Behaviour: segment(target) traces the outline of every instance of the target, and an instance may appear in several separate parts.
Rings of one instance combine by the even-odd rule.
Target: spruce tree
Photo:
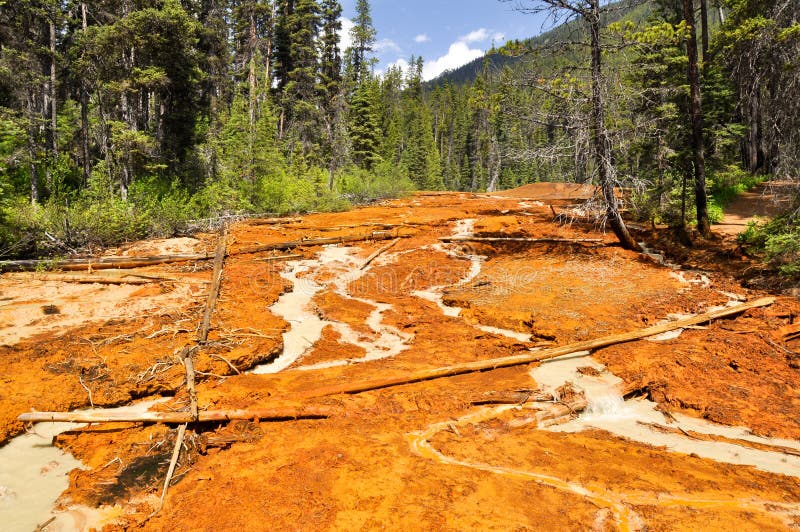
[[[369,55],[373,50],[377,33],[374,27],[371,15],[371,8],[368,0],[358,0],[356,6],[356,16],[353,21],[354,25],[350,32],[353,45],[348,51],[348,67],[349,75],[357,86],[371,71],[374,61]]]

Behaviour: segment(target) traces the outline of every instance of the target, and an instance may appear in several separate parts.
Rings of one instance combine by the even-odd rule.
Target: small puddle
[[[0,519],[2,529],[8,531],[30,532],[54,517],[46,530],[83,530],[92,527],[102,528],[99,520],[103,513],[90,508],[74,507],[65,512],[57,512],[52,509],[58,498],[68,487],[70,470],[84,468],[82,463],[52,444],[54,436],[86,425],[76,423],[38,423],[28,432],[12,439],[0,449]],[[144,412],[163,398],[109,410],[115,412]]]

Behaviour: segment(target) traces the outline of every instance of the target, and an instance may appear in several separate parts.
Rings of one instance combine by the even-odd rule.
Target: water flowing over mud
[[[592,225],[558,224],[549,208],[577,191],[541,184],[495,195],[428,193],[350,211],[230,226],[216,307],[212,309],[208,339],[197,340],[214,280],[210,260],[135,269],[147,285],[71,284],[69,279],[0,276],[0,352],[6,368],[0,380],[0,513],[4,530],[68,530],[262,529],[283,530],[423,529],[574,530],[784,530],[800,526],[800,367],[800,302],[789,297],[730,317],[539,362],[501,367],[494,362],[624,333],[753,300],[765,294],[746,289],[720,270],[672,265],[655,248],[642,255],[626,251]],[[36,424],[30,434],[16,416],[32,410],[61,412],[124,405],[144,397],[164,397],[150,409],[163,417],[188,413],[194,392],[200,413],[218,415],[213,421],[156,423]],[[217,235],[202,235],[190,245],[207,251],[216,247]],[[186,355],[192,357],[196,391],[187,391]],[[318,242],[283,251],[258,251],[286,242]],[[162,507],[159,501],[173,456],[173,473]],[[481,363],[481,371],[441,371]],[[117,253],[151,249],[144,242]],[[171,242],[152,244],[167,252]]]

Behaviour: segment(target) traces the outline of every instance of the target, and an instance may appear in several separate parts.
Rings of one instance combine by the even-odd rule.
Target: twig
[[[92,394],[91,390],[87,387],[85,383],[83,381],[82,376],[79,372],[79,381],[82,387],[87,391],[90,404],[91,407],[94,408],[94,406]]]
[[[382,254],[390,249],[397,244],[401,239],[397,238],[385,246],[382,247],[378,250],[369,256],[361,266],[359,270],[364,270],[378,257]]]
[[[179,427],[176,442],[171,459],[165,480],[159,504],[159,508],[155,511],[153,515],[159,511],[163,506],[164,500],[168,490],[183,444],[186,429],[188,424],[185,423]]]
[[[214,358],[218,358],[220,360],[224,362],[237,374],[241,374],[240,370],[233,365],[230,361],[220,355],[211,353],[210,356]]]

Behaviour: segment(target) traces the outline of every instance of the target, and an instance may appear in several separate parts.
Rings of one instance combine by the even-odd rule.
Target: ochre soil
[[[434,530],[713,529],[780,530],[800,525],[800,479],[717,462],[628,441],[601,430],[564,434],[545,431],[529,419],[533,403],[502,414],[472,404],[498,393],[537,389],[526,365],[347,394],[334,393],[350,385],[452,364],[502,357],[646,327],[675,314],[697,313],[727,301],[730,293],[752,299],[765,294],[742,287],[720,268],[709,274],[683,272],[683,281],[668,268],[618,246],[612,236],[590,226],[554,224],[547,200],[566,191],[539,187],[494,196],[431,192],[344,213],[307,215],[300,221],[268,225],[241,223],[230,228],[228,251],[234,253],[259,244],[384,232],[404,237],[347,287],[347,295],[390,306],[380,324],[410,335],[405,350],[391,358],[304,371],[303,365],[364,357],[365,349],[348,343],[329,325],[310,350],[285,371],[266,376],[243,371],[277,356],[283,348],[282,332],[293,326],[268,310],[291,285],[279,275],[286,263],[260,260],[283,252],[232,254],[225,260],[219,301],[212,317],[209,341],[194,351],[200,409],[265,408],[275,406],[327,406],[333,413],[328,419],[191,424],[172,485],[159,512],[154,515],[177,433],[176,426],[131,424],[96,425],[60,435],[56,443],[84,462],[88,469],[73,471],[59,506],[79,514],[81,505],[103,509],[108,518],[105,529],[289,530]],[[211,261],[145,268],[137,271],[180,279],[135,288],[89,285],[78,295],[65,283],[0,279],[1,323],[26,323],[26,335],[5,340],[0,391],[0,443],[25,430],[15,417],[30,409],[53,411],[124,404],[137,397],[172,396],[159,410],[186,409],[185,371],[176,354],[195,342],[209,287]],[[782,296],[772,306],[718,321],[665,342],[638,341],[598,350],[593,357],[623,379],[624,393],[649,396],[665,410],[748,428],[761,435],[800,439],[800,343],[778,332],[800,317],[800,301]],[[328,320],[347,323],[361,338],[374,339],[376,332],[365,323],[375,305],[349,299],[329,284],[312,299],[309,309]],[[474,235],[602,240],[582,243],[441,244],[438,238],[454,234],[456,221],[474,219]],[[70,322],[50,323],[51,315],[19,317],[39,305],[75,309]],[[459,317],[445,316],[440,306],[415,294],[440,286],[445,304],[463,308]],[[65,298],[78,296],[85,304],[102,297],[108,313],[81,315]],[[349,243],[362,261],[389,241]],[[306,274],[323,286],[341,272],[333,265]],[[486,256],[478,276],[461,285],[470,268],[469,252]],[[527,343],[478,328],[480,324],[532,335]],[[313,260],[322,248],[308,245],[292,252]],[[216,236],[204,235],[203,249],[214,249]],[[735,271],[739,257],[720,253]]]

